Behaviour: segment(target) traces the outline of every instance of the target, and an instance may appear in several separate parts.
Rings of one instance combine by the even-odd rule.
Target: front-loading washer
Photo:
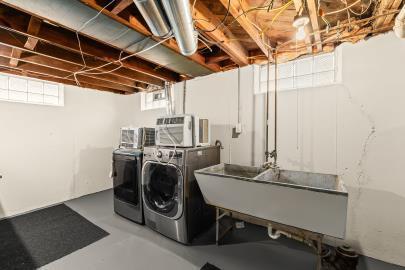
[[[219,147],[213,146],[207,147],[187,148],[157,147],[145,147],[144,152],[144,162],[142,172],[142,193],[144,208],[145,224],[152,229],[172,239],[185,244],[189,244],[195,236],[207,229],[215,222],[215,212],[213,207],[207,205],[204,200],[194,175],[194,171],[203,168],[218,164],[220,161],[220,151]]]

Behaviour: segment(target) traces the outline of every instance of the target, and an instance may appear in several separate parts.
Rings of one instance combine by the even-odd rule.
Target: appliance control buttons
[[[162,158],[163,155],[161,151],[158,151],[156,155],[158,158]]]

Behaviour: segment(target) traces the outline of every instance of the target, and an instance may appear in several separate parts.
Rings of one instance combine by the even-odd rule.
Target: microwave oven
[[[209,123],[208,119],[201,119],[197,116],[186,114],[188,115],[174,115],[161,117],[157,119],[156,126],[156,145],[159,146],[192,147],[206,146],[210,145],[210,136]]]

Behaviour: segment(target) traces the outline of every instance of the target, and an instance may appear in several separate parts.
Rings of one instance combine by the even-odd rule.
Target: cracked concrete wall
[[[344,44],[338,48],[342,80],[340,84],[332,86],[280,92],[279,98],[279,163],[282,168],[337,174],[341,176],[349,191],[349,199],[346,242],[352,245],[363,254],[378,259],[405,266],[405,179],[403,168],[405,161],[405,89],[405,42],[388,33],[357,44]],[[338,244],[342,241],[328,238],[328,243]]]
[[[278,150],[280,166],[284,168],[341,175],[349,190],[349,202],[346,241],[367,256],[405,266],[405,178],[402,167],[405,162],[405,70],[404,66],[405,52],[405,42],[388,33],[357,44],[344,44],[338,48],[339,61],[342,72],[342,83],[337,85],[279,92]],[[260,165],[264,160],[264,95],[254,95],[253,84],[254,73],[252,67],[246,67],[241,70],[241,108],[243,131],[238,139],[231,139],[231,127],[237,123],[237,71],[233,70],[192,80],[187,83],[187,111],[210,119],[212,127],[212,140],[220,139],[224,144],[221,161],[247,165]],[[166,113],[162,110],[141,112],[137,107],[135,122],[140,125],[153,125],[157,116]],[[270,152],[273,149],[273,124],[274,107],[271,106]],[[183,84],[176,85],[177,105],[181,104]],[[328,239],[329,243],[337,244],[341,242],[335,239]],[[134,97],[139,108],[140,100],[139,95]]]

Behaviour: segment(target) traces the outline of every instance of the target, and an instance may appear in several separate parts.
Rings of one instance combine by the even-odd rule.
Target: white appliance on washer
[[[188,114],[182,115],[173,115],[161,117],[157,119],[156,126],[156,145],[159,146],[186,147],[191,147],[210,146],[210,134],[209,123],[208,119],[201,119],[196,116]]]
[[[184,244],[189,244],[195,236],[207,229],[215,222],[215,211],[213,207],[207,205],[204,200],[201,192],[194,175],[194,171],[199,169],[208,167],[220,163],[220,149],[216,146],[207,146],[209,147],[187,148],[157,147],[144,147],[144,163],[142,171],[142,194],[144,209],[145,224],[152,229],[166,236]]]

